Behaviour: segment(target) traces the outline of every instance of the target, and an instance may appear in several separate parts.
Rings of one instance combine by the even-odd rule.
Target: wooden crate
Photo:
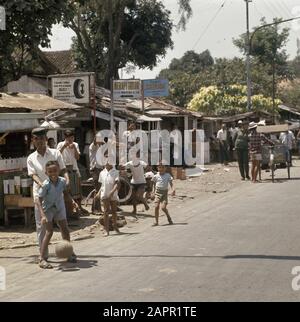
[[[19,205],[19,200],[23,197],[20,195],[4,195],[4,206],[10,207],[8,206],[14,207],[18,207]]]

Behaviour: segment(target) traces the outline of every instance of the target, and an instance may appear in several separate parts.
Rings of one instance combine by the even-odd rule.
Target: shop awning
[[[141,115],[141,116],[137,118],[137,122],[157,122],[162,121],[162,119],[158,117],[150,117],[146,115]]]

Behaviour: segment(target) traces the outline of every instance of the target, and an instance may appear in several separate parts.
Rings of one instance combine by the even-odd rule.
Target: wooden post
[[[145,81],[141,80],[141,90],[142,106],[142,113],[144,116],[145,108],[145,104],[144,89],[144,82]]]

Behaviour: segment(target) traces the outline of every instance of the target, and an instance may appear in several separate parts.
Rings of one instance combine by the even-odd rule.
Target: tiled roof
[[[69,73],[73,73],[76,72],[76,64],[72,54],[72,50],[63,50],[61,51],[43,51],[41,52],[48,61],[57,69],[57,73],[65,74]]]

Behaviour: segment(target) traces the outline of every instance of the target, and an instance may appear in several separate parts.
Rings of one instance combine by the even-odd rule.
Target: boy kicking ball
[[[173,184],[173,180],[172,176],[168,173],[166,171],[166,166],[162,164],[159,164],[158,169],[158,173],[153,177],[152,182],[154,183],[155,199],[154,204],[155,202],[155,222],[153,226],[158,226],[160,204],[162,204],[162,208],[161,206],[162,211],[166,214],[169,224],[172,225],[173,223],[168,210],[167,208],[168,200],[168,190],[169,184],[172,189],[172,191],[171,195],[175,196],[175,190]]]
[[[64,195],[69,195],[67,188],[65,179],[59,176],[59,166],[57,161],[48,161],[46,165],[46,172],[48,179],[44,181],[42,186],[39,191],[39,197],[36,202],[41,214],[41,223],[46,226],[46,233],[41,245],[39,267],[45,269],[50,269],[54,267],[47,261],[46,252],[52,236],[53,234],[53,220],[56,220],[60,229],[62,237],[65,240],[70,241],[70,236],[66,216],[66,212],[64,200]],[[73,253],[71,257],[67,260],[70,262],[76,262],[76,255]]]

